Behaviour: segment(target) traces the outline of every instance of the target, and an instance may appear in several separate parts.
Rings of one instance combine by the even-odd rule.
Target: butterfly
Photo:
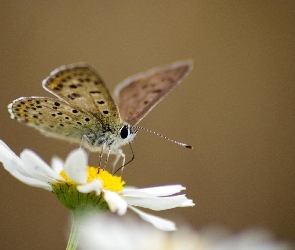
[[[121,148],[124,145],[132,142],[138,130],[136,126],[149,112],[154,106],[158,103],[189,73],[193,66],[192,61],[180,61],[164,67],[159,67],[130,77],[125,80],[116,87],[113,98],[103,80],[96,70],[86,63],[76,63],[60,67],[51,72],[49,76],[42,82],[43,88],[58,98],[38,97],[35,96],[18,98],[7,106],[12,118],[24,123],[37,129],[45,135],[82,144],[83,146],[91,151],[98,151],[107,154],[107,160],[111,153],[116,156],[113,167],[117,164],[118,160],[123,157],[123,167],[125,163],[125,155]],[[189,145],[183,144],[183,146],[190,147]]]

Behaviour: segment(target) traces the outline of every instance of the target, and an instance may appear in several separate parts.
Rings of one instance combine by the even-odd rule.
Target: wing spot
[[[51,116],[55,117],[57,115],[55,114],[51,114]]]
[[[38,105],[40,106],[36,106],[36,108],[42,108],[42,106]]]
[[[86,123],[87,122],[90,121],[90,118],[85,118]]]
[[[147,87],[147,85],[145,84],[144,85],[143,84],[141,88],[143,89],[146,89]]]
[[[86,78],[85,80],[86,82],[90,82],[90,78]]]
[[[73,94],[69,94],[68,97],[69,98],[72,100],[76,99],[77,98],[81,97],[82,96],[76,93],[71,93]]]
[[[36,110],[36,108],[34,107],[31,108],[32,110]]]
[[[36,104],[40,104],[40,101],[38,100],[37,99]]]
[[[97,91],[89,91],[90,94],[101,94],[101,92],[96,90]]]
[[[62,127],[64,127],[64,124],[58,124]]]
[[[63,88],[63,84],[59,83],[58,85],[53,88],[53,89],[58,91],[62,89]]]
[[[32,115],[34,116],[32,117],[37,119],[39,117],[36,115]]]
[[[63,113],[62,112],[58,112],[57,115],[62,115]]]
[[[106,102],[102,101],[97,101],[98,104],[104,104]]]
[[[149,103],[148,99],[147,101],[146,99],[144,102],[145,105]]]
[[[53,125],[49,125],[50,128],[54,128],[54,126]]]
[[[154,90],[151,92],[155,93],[159,93],[163,90],[159,89],[155,89],[157,90]]]
[[[71,84],[70,86],[69,84],[69,87],[75,89],[73,88],[77,88],[77,86],[75,84]]]
[[[103,110],[104,115],[105,114],[108,114],[110,112],[106,110]]]
[[[95,81],[94,83],[95,85],[99,85],[99,81]]]
[[[55,106],[51,107],[56,110],[59,109]]]
[[[69,120],[69,117],[65,117],[65,119]]]
[[[170,77],[166,77],[165,80],[167,80],[172,83],[173,81],[174,83],[174,79]]]
[[[60,106],[60,103],[59,102],[55,102],[54,105],[56,106]]]
[[[44,114],[40,112],[37,114],[42,115]]]
[[[84,82],[84,79],[80,78],[77,80],[82,83]]]
[[[82,125],[82,123],[81,122],[77,122],[77,124]]]
[[[71,111],[74,113],[78,113],[78,111],[74,109],[74,110]]]

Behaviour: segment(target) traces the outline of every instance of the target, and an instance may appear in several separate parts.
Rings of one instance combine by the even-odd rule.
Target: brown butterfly
[[[99,151],[107,154],[107,159],[110,154],[116,155],[115,166],[120,157],[123,157],[123,167],[125,162],[125,156],[120,148],[134,139],[139,127],[134,126],[183,79],[189,72],[193,65],[191,61],[177,62],[168,66],[155,68],[145,73],[141,73],[128,78],[117,86],[115,90],[114,100],[107,87],[98,73],[90,66],[84,63],[78,63],[60,67],[52,72],[42,83],[43,87],[58,98],[36,97],[22,97],[15,100],[8,105],[8,109],[11,114],[11,118],[15,119],[39,130],[46,135],[79,143],[82,142],[83,146],[92,151]],[[181,145],[190,148],[191,146],[181,143],[175,142]]]

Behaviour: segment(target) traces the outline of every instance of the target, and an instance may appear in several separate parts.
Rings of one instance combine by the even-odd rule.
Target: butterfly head
[[[133,140],[138,131],[139,130],[134,130],[132,126],[128,124],[124,124],[120,129],[119,131],[119,135],[121,139],[129,142]]]

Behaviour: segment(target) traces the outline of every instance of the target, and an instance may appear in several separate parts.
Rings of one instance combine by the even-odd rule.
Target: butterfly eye
[[[128,126],[124,125],[120,130],[120,135],[122,139],[124,139],[128,137],[129,133],[129,131]]]

